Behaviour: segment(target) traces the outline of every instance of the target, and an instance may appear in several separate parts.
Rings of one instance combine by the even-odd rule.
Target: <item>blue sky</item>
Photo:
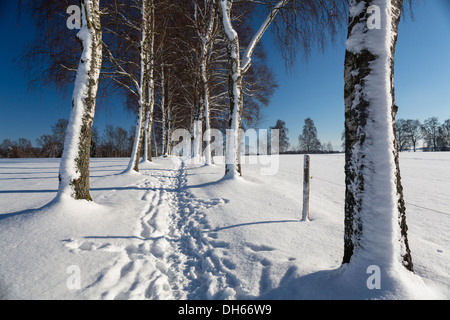
[[[18,21],[16,0],[0,0],[0,38],[3,46],[0,54],[0,142],[6,138],[13,140],[23,137],[29,139],[36,146],[36,139],[42,135],[51,133],[51,128],[59,119],[64,118],[68,119],[70,115],[72,88],[64,95],[57,92],[51,88],[46,87],[31,91],[27,90],[28,84],[24,72],[12,61],[19,56],[27,44],[34,39],[33,29],[26,14]],[[124,112],[119,99],[115,98],[102,105],[97,106],[94,123],[102,132],[106,124],[118,125],[128,130],[135,124],[136,119],[134,115]],[[77,32],[68,30],[69,35],[73,36]]]
[[[442,122],[450,117],[450,0],[429,0],[419,2],[415,8],[413,21],[406,15],[399,28],[399,36],[396,53],[395,85],[396,89],[396,101],[399,107],[398,118],[417,119],[421,121],[436,115]],[[335,149],[340,148],[341,143],[340,139],[344,126],[344,102],[343,98],[344,84],[343,76],[344,70],[345,44],[339,43],[329,47],[325,53],[314,51],[308,61],[298,60],[295,67],[295,75],[287,75],[284,64],[270,46],[270,39],[266,39],[266,46],[270,60],[279,81],[279,87],[273,98],[270,106],[266,111],[266,120],[263,125],[274,125],[277,119],[284,120],[288,129],[291,145],[298,146],[298,136],[301,132],[305,120],[308,116],[313,119],[318,130],[319,139],[324,143],[331,141]]]
[[[401,107],[397,117],[424,120],[435,115],[442,121],[450,117],[450,0],[429,0],[419,2],[415,9],[414,22],[409,18],[404,19],[400,26],[396,58],[396,68],[395,79],[397,104]],[[326,144],[329,140],[336,150],[340,148],[340,137],[344,127],[343,70],[345,47],[343,42],[329,47],[325,53],[314,50],[307,62],[298,58],[293,74],[286,72],[283,62],[271,45],[270,32],[265,35],[264,41],[269,58],[268,63],[272,66],[279,84],[269,107],[265,108],[265,120],[261,125],[262,129],[274,125],[277,119],[284,120],[288,128],[291,145],[296,146],[305,119],[310,116],[316,124],[320,140]],[[33,29],[22,20],[18,25],[14,0],[1,1],[0,32],[2,47],[0,54],[0,141],[5,138],[16,139],[23,137],[29,139],[35,144],[36,138],[46,133],[50,133],[50,127],[61,118],[68,118],[70,113],[70,91],[65,97],[48,88],[34,91],[27,91],[27,83],[24,75],[12,61],[19,55],[25,44],[33,38]],[[135,117],[124,112],[118,101],[107,106],[99,105],[96,113],[95,124],[101,131],[106,124],[119,125],[127,129],[134,125]]]

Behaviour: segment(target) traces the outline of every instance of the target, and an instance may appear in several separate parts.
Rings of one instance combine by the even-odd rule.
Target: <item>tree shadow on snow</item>
[[[53,206],[58,203],[59,199],[57,197],[52,200],[46,204],[38,208],[32,209],[28,209],[11,213],[1,214],[0,215],[0,221],[13,218],[22,217],[29,215],[34,215],[47,209]],[[53,192],[57,193],[57,190],[32,190],[28,191],[17,191],[17,193],[22,193],[22,192],[26,193],[45,192]],[[3,192],[1,191],[0,191],[1,194]]]
[[[165,239],[169,242],[178,242],[181,240],[177,238],[172,238],[165,236],[150,237],[146,238],[137,236],[136,235],[126,236],[120,236],[108,235],[106,236],[85,236],[82,238],[87,239],[93,239],[102,240],[109,239],[107,240],[114,239],[131,240],[150,241],[156,241],[161,239]],[[64,240],[62,241],[66,241],[68,240]]]
[[[4,214],[0,214],[0,222],[3,220],[19,216],[23,215],[32,214],[36,213],[39,209],[30,209],[26,210],[20,211],[17,212]]]
[[[234,184],[237,180],[224,176],[223,176],[216,180],[203,183],[190,185],[186,184],[184,187],[184,188],[189,189],[195,189],[208,187],[213,186],[218,186],[226,184]],[[242,180],[242,182],[246,182],[248,181],[243,179],[243,178],[237,178]],[[201,174],[204,175],[204,173]]]
[[[277,287],[267,291],[260,295],[257,299],[264,300],[339,300],[343,298],[349,298],[342,293],[343,288],[339,288],[338,282],[339,276],[342,272],[341,268],[333,270],[323,270],[300,276],[298,276],[297,267],[293,266],[289,268]]]
[[[292,220],[288,220],[268,221],[264,221],[250,222],[237,224],[228,226],[220,227],[217,228],[212,230],[206,230],[202,232],[206,233],[211,232],[216,232],[228,229],[249,226],[253,225],[270,224],[289,223],[299,223],[302,221],[298,220],[290,219]]]
[[[43,189],[39,190],[0,190],[0,194],[6,194],[23,193],[27,194],[32,193],[55,193],[55,194],[59,191],[57,190],[48,190]]]

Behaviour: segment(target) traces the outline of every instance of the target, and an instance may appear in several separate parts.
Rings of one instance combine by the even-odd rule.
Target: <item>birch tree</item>
[[[397,119],[395,128],[396,130],[396,141],[397,139],[398,148],[400,152],[409,149],[410,144],[410,140],[406,129],[406,120],[402,119]]]
[[[72,102],[72,109],[66,135],[64,149],[61,161],[59,173],[59,187],[58,196],[67,196],[74,199],[92,200],[90,195],[89,170],[92,126],[94,118],[97,92],[102,62],[102,32],[100,18],[99,0],[82,0],[81,3],[81,29],[77,35],[81,42],[83,47],[83,51],[79,64],[75,81]]]
[[[294,60],[297,49],[297,43],[302,43],[306,54],[313,41],[323,44],[327,31],[331,34],[335,34],[337,23],[342,16],[342,9],[345,5],[345,1],[328,1],[320,0],[310,1],[282,0],[273,5],[271,1],[263,1],[253,2],[257,5],[261,5],[267,8],[268,13],[265,19],[247,46],[241,58],[239,34],[233,26],[233,15],[232,10],[235,0],[219,0],[219,12],[224,36],[227,46],[229,65],[228,79],[229,93],[229,119],[227,129],[228,135],[226,143],[225,170],[225,178],[234,178],[242,176],[240,161],[240,143],[239,130],[241,126],[244,107],[243,82],[243,77],[252,65],[252,56],[262,37],[272,23],[276,20],[277,16],[281,17],[281,24],[276,24],[277,36],[277,45],[281,50],[283,58],[290,62]]]
[[[422,137],[421,132],[421,125],[419,120],[415,120],[407,119],[405,125],[405,130],[411,145],[413,147],[413,151],[416,152],[416,149],[418,142],[421,138]]]
[[[428,151],[429,150],[434,151],[438,151],[438,147],[439,127],[440,126],[439,119],[436,117],[432,117],[430,118],[425,120],[423,124],[421,129],[422,133],[422,136],[425,142]]]
[[[20,58],[20,64],[27,74],[31,87],[53,86],[62,91],[68,90],[73,84],[72,105],[59,173],[59,182],[58,197],[64,196],[75,199],[92,200],[89,191],[89,169],[92,128],[98,96],[100,81],[100,77],[104,63],[103,57],[104,47],[106,11],[112,6],[115,1],[105,0],[101,1],[103,10],[100,10],[100,0],[85,0],[79,1],[75,11],[75,17],[70,16],[72,7],[68,1],[36,0],[32,1],[19,1],[19,7],[25,7],[22,3],[31,11],[36,32],[36,40],[29,44]],[[70,36],[71,32],[76,32],[76,36]],[[107,87],[102,85],[102,91]]]
[[[203,0],[203,7],[197,0],[194,4],[194,20],[196,27],[197,35],[200,41],[200,71],[201,93],[201,108],[199,114],[202,114],[205,121],[205,136],[204,138],[206,143],[205,154],[205,164],[208,165],[212,164],[211,151],[211,101],[208,73],[210,51],[214,43],[214,40],[218,26],[218,23],[216,15],[216,7],[215,7],[214,1]],[[199,119],[194,119],[198,136],[199,131],[198,124]],[[198,145],[194,150],[198,151]]]
[[[373,264],[385,271],[401,266],[413,272],[413,265],[407,236],[406,213],[399,166],[398,149],[395,132],[395,118],[397,110],[395,101],[393,77],[394,73],[394,58],[402,5],[402,0],[351,0],[350,4],[347,46],[345,61],[345,140],[346,162],[345,166],[346,180],[344,253],[343,263],[353,265],[361,263],[366,266]]]
[[[149,0],[150,21],[149,28],[148,59],[148,100],[149,98],[146,114],[144,129],[145,134],[144,139],[144,151],[143,162],[151,161],[151,148],[149,147],[151,144],[151,132],[153,125],[153,117],[155,101],[155,82],[154,78],[155,70],[155,37],[156,29],[155,18],[156,20],[155,11],[155,7],[154,0]]]
[[[280,1],[271,12],[261,27],[251,41],[244,55],[241,64],[239,36],[232,24],[232,12],[233,0],[220,0],[220,8],[219,10],[227,46],[229,65],[228,83],[229,89],[230,111],[229,120],[227,128],[227,137],[226,141],[225,174],[225,178],[235,178],[242,175],[240,159],[240,140],[239,131],[241,127],[242,119],[243,106],[242,77],[249,68],[251,64],[251,57],[256,46],[278,12],[289,0]]]
[[[155,56],[154,52],[155,32],[155,6],[153,0],[135,0],[131,1],[116,1],[112,13],[115,22],[107,31],[113,35],[113,39],[106,49],[106,56],[111,66],[104,72],[105,76],[115,83],[117,88],[122,90],[127,98],[127,104],[137,115],[133,146],[130,157],[129,163],[125,172],[139,171],[140,155],[144,153],[143,161],[149,161],[149,151],[148,146],[150,140],[154,102],[154,62]]]
[[[161,112],[161,118],[162,138],[162,142],[161,153],[164,157],[168,157],[167,146],[167,141],[168,137],[167,132],[167,119],[166,96],[166,85],[165,68],[165,64],[161,62],[161,69],[160,73],[161,79],[161,86],[160,84],[161,92],[160,106]]]
[[[142,0],[141,6],[141,24],[140,53],[140,76],[138,88],[139,100],[139,106],[134,143],[128,167],[125,171],[129,172],[133,170],[139,172],[140,155],[143,149],[144,142],[148,142],[144,139],[145,123],[146,121],[148,126],[148,119],[147,115],[149,108],[148,99],[149,69],[149,59],[150,51],[149,53],[150,41],[149,33],[150,27],[150,11],[149,0]]]

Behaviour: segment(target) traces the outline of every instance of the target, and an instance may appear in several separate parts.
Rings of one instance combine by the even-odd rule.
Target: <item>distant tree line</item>
[[[23,138],[13,141],[9,139],[4,139],[0,145],[0,158],[61,158],[64,147],[64,140],[68,124],[68,120],[64,119],[59,119],[51,128],[51,134],[44,134],[36,140],[36,147],[33,146],[30,140]],[[91,157],[102,158],[107,158],[128,157],[132,150],[135,138],[135,127],[127,130],[119,126],[107,125],[100,134],[97,127],[93,127],[90,153]],[[317,153],[337,153],[333,149],[331,142],[323,145],[318,138],[317,131],[314,122],[311,118],[306,118],[302,133],[298,136],[299,141],[299,145],[291,149],[288,134],[289,131],[284,121],[278,119],[275,125],[269,129],[279,129],[279,150],[280,154]],[[163,146],[158,143],[163,132],[160,130],[153,130],[150,146],[152,154],[156,156],[164,153]]]
[[[30,140],[23,138],[16,140],[4,139],[0,145],[0,158],[61,158],[64,146],[65,135],[68,123],[67,119],[59,119],[56,124],[52,126],[50,134],[44,134],[36,140],[35,148]],[[128,157],[133,146],[135,129],[127,130],[119,126],[107,125],[101,134],[94,125],[92,132],[91,151],[91,157]],[[153,151],[156,155],[156,151],[153,147]]]
[[[397,119],[395,125],[395,132],[399,151],[411,151],[416,152],[417,150],[421,150],[427,152],[450,151],[450,119],[445,120],[441,125],[437,117],[431,117],[422,123],[418,120],[408,119]],[[345,148],[345,132],[343,132],[341,138],[343,148]]]
[[[418,120],[404,119],[398,119],[396,122],[396,133],[399,147],[399,151],[407,151],[411,150],[415,152],[419,149],[426,151],[450,151],[450,119],[445,120],[441,125],[437,117],[431,117],[422,123]],[[421,142],[422,144],[422,148],[419,147]]]
[[[31,141],[22,137],[17,140],[4,139],[0,145],[0,158],[31,158],[40,157],[41,149],[39,148],[33,147]]]
[[[427,152],[450,151],[450,119],[445,120],[441,125],[437,117],[431,117],[422,123],[418,120],[406,119],[398,119],[395,125],[396,139],[397,137],[399,151],[413,151],[422,150]],[[340,151],[334,151],[331,142],[323,143],[319,140],[316,126],[311,118],[306,118],[304,122],[302,133],[298,137],[299,143],[297,148],[290,149],[289,139],[287,136],[288,131],[283,120],[278,120],[275,126],[270,129],[280,129],[280,153],[293,154],[303,154],[307,153],[311,154],[318,153],[336,153]],[[345,131],[341,134],[342,145],[345,150]]]
[[[396,129],[399,151],[413,151],[422,150],[427,152],[450,151],[450,119],[445,120],[441,125],[437,117],[431,117],[422,123],[418,120],[400,119],[396,120]],[[67,119],[59,119],[51,128],[51,134],[44,134],[36,140],[36,148],[31,141],[25,138],[20,138],[16,140],[4,139],[0,145],[0,158],[61,158],[64,146],[64,139],[68,123]],[[119,126],[107,125],[101,134],[94,125],[92,132],[91,157],[103,158],[128,157],[133,147],[135,136],[135,127],[127,130]],[[319,140],[316,126],[311,118],[306,118],[304,122],[302,133],[298,137],[299,142],[298,146],[291,149],[288,135],[289,131],[284,121],[278,120],[274,126],[269,129],[279,129],[279,154],[299,154],[338,153],[339,151],[333,149],[331,142],[323,143]],[[156,129],[151,136],[153,141],[150,145],[152,154],[157,155],[163,153],[162,146],[157,144],[158,136],[163,134]],[[346,138],[343,133],[341,139]]]

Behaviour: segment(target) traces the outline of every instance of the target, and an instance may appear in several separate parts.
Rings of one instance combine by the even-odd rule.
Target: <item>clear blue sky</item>
[[[398,118],[417,119],[421,121],[436,115],[441,122],[450,118],[450,0],[419,1],[414,11],[414,21],[407,15],[400,25],[396,56],[395,82],[396,92],[396,101],[399,107]],[[296,62],[295,75],[288,75],[276,52],[270,48],[270,38],[266,38],[266,45],[270,60],[279,81],[279,86],[266,113],[265,126],[275,125],[277,119],[284,120],[289,131],[291,145],[298,146],[298,136],[301,132],[305,120],[308,116],[313,119],[318,130],[319,139],[324,143],[331,141],[336,150],[341,146],[341,134],[344,129],[344,101],[343,97],[344,85],[343,75],[344,71],[345,43],[339,43],[329,47],[325,53],[318,51],[313,52],[309,60],[305,62],[300,59]]]
[[[404,19],[400,26],[396,58],[396,68],[395,79],[397,104],[401,107],[397,117],[423,120],[436,115],[441,121],[450,118],[450,0],[428,0],[417,4],[414,21],[409,18]],[[314,51],[308,61],[298,59],[294,74],[287,73],[282,60],[270,46],[270,32],[264,39],[269,58],[269,64],[273,67],[279,86],[269,107],[264,110],[265,120],[260,127],[267,128],[275,124],[277,119],[284,120],[290,132],[290,145],[297,146],[298,136],[301,132],[305,118],[310,117],[315,121],[320,140],[325,143],[331,141],[335,149],[340,149],[340,137],[344,128],[343,73],[345,46],[342,42],[328,48],[326,52]],[[50,128],[59,118],[69,118],[71,93],[64,97],[47,88],[35,91],[28,91],[25,76],[12,61],[33,37],[33,29],[25,22],[17,23],[16,0],[1,1],[0,34],[2,46],[0,53],[0,141],[5,138],[16,139],[23,137],[29,139],[35,144],[36,138],[46,133],[50,133]],[[135,117],[125,113],[116,101],[107,108],[101,105],[97,108],[95,123],[101,131],[106,124],[120,125],[128,130],[134,123]]]
[[[23,137],[29,139],[35,146],[37,138],[44,134],[50,134],[52,125],[62,118],[68,119],[70,115],[72,88],[68,88],[68,93],[63,95],[47,87],[38,90],[28,91],[28,84],[24,72],[12,61],[19,56],[27,44],[34,39],[34,32],[28,15],[24,12],[19,22],[17,15],[17,0],[0,0],[0,38],[2,43],[0,53],[0,142],[6,138],[13,140]],[[114,98],[101,105],[97,106],[94,123],[101,133],[106,124],[118,125],[128,130],[135,125],[136,117],[123,111],[121,104],[121,99]],[[68,30],[68,36],[76,35],[76,30]]]

